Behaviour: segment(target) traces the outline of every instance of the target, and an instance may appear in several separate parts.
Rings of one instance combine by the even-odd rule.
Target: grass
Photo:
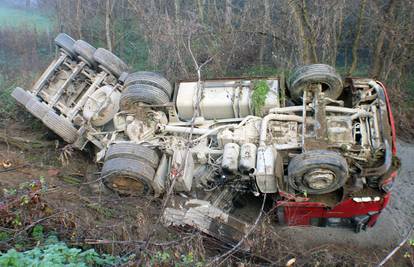
[[[45,31],[50,30],[52,26],[52,22],[46,17],[39,14],[33,10],[29,10],[31,11],[5,6],[0,6],[0,27],[6,26],[9,27],[14,27],[18,28],[23,26],[32,28],[41,31]]]
[[[10,82],[5,81],[4,76],[3,78],[0,74],[0,114],[1,112],[0,118],[5,115],[8,114],[6,115],[13,113],[16,107],[14,99],[11,97],[11,93],[15,87],[15,84]]]

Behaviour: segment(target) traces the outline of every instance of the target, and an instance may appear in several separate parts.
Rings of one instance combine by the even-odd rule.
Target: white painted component
[[[126,129],[127,124],[126,121],[126,117],[125,115],[121,113],[116,113],[113,119],[114,127],[116,131],[125,131]]]
[[[188,127],[176,126],[164,125],[160,125],[159,128],[161,132],[183,133],[187,134],[191,133],[195,135],[202,135],[211,132],[211,129],[194,128]]]
[[[251,143],[246,143],[248,144],[243,144],[240,149],[240,157],[239,168],[241,172],[246,173],[252,173],[255,171],[256,163],[256,155],[257,149],[256,145]]]
[[[101,149],[100,151],[96,153],[96,162],[103,162],[106,152],[106,149]]]
[[[168,172],[168,161],[166,155],[167,154],[163,154],[157,169],[153,180],[152,183],[153,188],[156,196],[158,196],[165,192],[165,183],[167,178]]]
[[[266,139],[269,121],[273,120],[286,121],[291,121],[302,122],[302,117],[295,115],[274,114],[268,114],[270,115],[265,116],[262,121],[261,123],[260,132],[259,145],[261,146],[265,146]]]
[[[267,137],[267,142],[279,146],[283,147],[287,146],[290,147],[296,147],[301,144],[299,142],[300,139],[298,133],[298,123],[295,121],[288,121],[284,122],[280,121],[270,121],[268,124],[268,129],[270,134]]]
[[[330,116],[328,117],[327,118],[327,125],[328,139],[330,143],[339,144],[337,145],[348,144],[353,144],[354,142],[354,138],[352,130],[353,130],[352,123],[352,121],[350,117],[342,116]]]
[[[180,192],[187,192],[191,191],[193,177],[194,171],[194,164],[193,157],[191,152],[184,149],[178,149],[174,151],[172,161],[172,168],[171,170],[176,172],[177,177],[171,176],[172,179],[175,179],[175,183],[174,187],[175,191]]]
[[[229,143],[224,146],[224,148],[222,162],[222,169],[229,172],[236,172],[238,168],[238,160],[240,152],[240,147],[238,144],[234,143]]]
[[[147,127],[147,126],[143,121],[136,119],[132,116],[127,116],[126,120],[127,124],[125,132],[128,137],[131,141],[138,142],[142,140],[147,136],[153,132],[151,128]]]
[[[259,147],[257,151],[256,175],[256,183],[260,192],[265,193],[273,193],[277,192],[277,183],[275,175],[275,161],[277,153],[274,153],[273,149],[270,145],[265,147]]]
[[[209,120],[245,117],[252,114],[251,96],[253,92],[251,89],[252,85],[252,81],[229,80],[219,80],[215,81],[208,81],[204,82],[202,95],[200,103],[200,115],[206,119]],[[183,120],[189,120],[193,117],[194,107],[196,102],[197,88],[197,82],[183,82],[179,84],[177,96],[176,105],[179,117]],[[269,90],[263,109],[266,112],[272,108],[279,107],[278,88],[278,80],[268,80]]]
[[[256,143],[259,137],[260,120],[251,120],[243,126],[237,127],[232,130],[226,129],[220,132],[217,136],[218,141],[220,146],[223,146],[228,143],[236,143],[240,145],[247,143]]]
[[[101,126],[105,124],[111,120],[119,110],[119,100],[121,94],[110,85],[105,86],[101,87],[92,94],[86,102],[83,108],[83,115],[85,119],[90,121],[94,126]]]

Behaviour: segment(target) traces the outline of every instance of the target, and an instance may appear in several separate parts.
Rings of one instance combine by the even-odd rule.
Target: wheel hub
[[[305,183],[309,186],[309,188],[318,190],[325,189],[332,185],[335,179],[335,175],[333,171],[327,169],[323,169],[319,168],[318,169],[314,169],[308,172],[304,175],[304,179]]]
[[[122,194],[135,195],[139,195],[145,192],[146,190],[146,186],[143,182],[139,180],[133,179],[127,176],[118,176],[116,177],[111,179],[109,182],[110,188],[111,186],[113,190],[117,191]]]

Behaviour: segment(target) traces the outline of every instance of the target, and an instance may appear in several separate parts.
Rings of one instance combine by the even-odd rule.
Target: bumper
[[[277,201],[279,222],[289,226],[305,226],[309,225],[318,226],[349,227],[353,228],[358,232],[368,227],[372,227],[376,222],[382,210],[385,208],[389,201],[390,197],[390,193],[386,193],[383,197],[361,199],[359,198],[347,199],[336,206],[332,208],[326,207],[323,203],[313,202],[299,202]]]

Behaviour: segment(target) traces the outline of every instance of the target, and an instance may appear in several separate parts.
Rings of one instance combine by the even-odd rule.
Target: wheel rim
[[[318,168],[310,171],[305,174],[303,178],[304,181],[310,189],[318,190],[326,189],[333,185],[336,177],[335,174],[332,170],[326,169]]]
[[[112,177],[108,182],[107,180],[107,185],[115,191],[116,191],[122,194],[133,195],[145,195],[148,191],[148,187],[146,183],[140,179],[129,177],[131,176],[123,175],[118,175],[114,177]]]

